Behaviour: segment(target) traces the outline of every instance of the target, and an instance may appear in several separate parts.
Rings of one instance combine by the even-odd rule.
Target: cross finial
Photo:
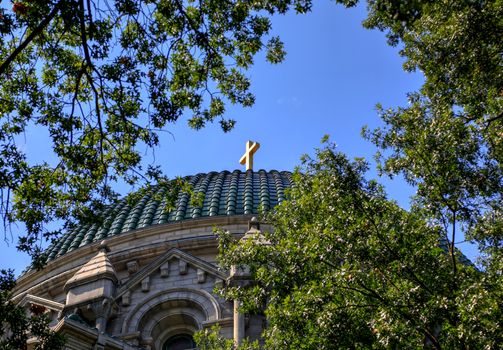
[[[246,149],[245,154],[241,157],[240,162],[240,164],[246,164],[246,170],[253,170],[253,156],[256,151],[260,148],[260,144],[257,142],[255,142],[248,140],[246,144]]]

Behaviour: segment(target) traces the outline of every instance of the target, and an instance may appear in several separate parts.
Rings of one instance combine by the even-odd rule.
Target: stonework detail
[[[20,279],[19,303],[29,309],[43,310],[51,317],[53,329],[67,336],[66,350],[89,350],[93,349],[114,350],[128,350],[139,349],[162,350],[169,338],[181,334],[193,334],[200,330],[218,324],[224,337],[232,338],[234,330],[234,301],[222,299],[214,294],[214,287],[223,288],[229,279],[228,273],[221,270],[215,265],[217,246],[212,233],[213,227],[219,223],[226,229],[240,237],[248,231],[248,221],[243,220],[231,225],[232,220],[217,218],[210,222],[198,226],[196,221],[169,232],[170,224],[160,226],[140,235],[134,232],[109,239],[104,243],[73,251],[66,256],[48,263],[45,279],[38,271]],[[240,337],[247,336],[255,338],[260,334],[260,328],[243,326],[244,315],[239,315]]]
[[[224,280],[220,279],[216,278],[218,279],[215,279],[214,288],[220,289],[223,288],[224,284]]]
[[[150,288],[150,280],[148,276],[141,281],[141,290],[144,292],[148,292]]]
[[[129,306],[131,303],[131,295],[129,291],[126,291],[122,296],[122,305],[125,306]]]
[[[160,267],[160,273],[161,277],[168,277],[169,275],[169,262],[164,262]]]
[[[202,269],[197,269],[197,279],[198,283],[204,283],[206,280],[206,272]]]
[[[179,268],[179,273],[180,275],[184,275],[187,274],[188,269],[188,265],[187,262],[183,260],[179,260],[179,264],[178,262]]]
[[[135,273],[139,270],[139,265],[137,261],[135,260],[127,262],[126,267],[127,265],[127,271],[129,275],[133,275]]]

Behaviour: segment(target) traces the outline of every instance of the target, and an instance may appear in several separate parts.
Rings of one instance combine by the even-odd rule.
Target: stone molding
[[[161,312],[155,314],[155,316],[149,319],[143,327],[140,334],[142,341],[151,338],[155,339],[156,344],[155,349],[162,349],[161,344],[169,338],[170,336],[181,333],[188,334],[192,334],[202,329],[203,327],[201,318],[196,309],[192,308],[191,309],[185,308],[174,308],[176,309],[164,310],[160,310]],[[179,316],[181,315],[186,316],[196,322],[192,323],[186,323],[170,324],[169,319],[174,316]],[[162,332],[154,334],[156,328]],[[167,328],[166,325],[170,325]]]
[[[138,330],[136,328],[138,323],[148,311],[165,302],[176,300],[182,300],[189,301],[199,306],[199,307],[204,313],[206,319],[203,321],[215,321],[221,319],[221,309],[217,300],[209,293],[203,290],[198,290],[186,288],[170,288],[154,294],[137,305],[128,313],[124,320],[122,325],[121,334],[129,334],[134,333]]]
[[[24,306],[28,304],[34,304],[39,305],[51,310],[58,312],[62,311],[64,307],[64,304],[63,304],[50,300],[44,298],[29,294],[26,294],[21,301],[17,304],[20,306]]]
[[[65,349],[70,350],[77,349],[77,347],[70,346],[73,343],[80,343],[78,349],[89,349],[88,348],[86,343],[82,342],[83,338],[87,342],[94,345],[94,348],[100,348],[107,350],[133,350],[138,348],[127,343],[120,339],[101,333],[97,330],[81,323],[67,318],[62,318],[53,329],[53,331],[60,332],[68,338],[73,338],[74,341],[67,341]]]
[[[221,227],[224,229],[228,229],[232,232],[241,232],[245,231],[231,226],[236,225],[242,227],[247,227],[248,222],[252,215],[237,215],[233,216],[226,216],[208,217],[196,219],[186,220],[179,222],[162,224],[134,230],[129,232],[117,235],[106,239],[107,245],[114,250],[109,256],[112,260],[124,253],[125,249],[116,250],[115,246],[122,246],[136,242],[148,242],[153,237],[161,234],[164,235],[181,231],[188,232],[207,227]],[[16,287],[14,290],[15,299],[19,300],[26,293],[34,294],[34,290],[38,291],[42,288],[48,289],[47,285],[52,287],[68,280],[68,275],[72,275],[89,259],[89,255],[97,251],[101,244],[97,242],[79,248],[67,253],[62,256],[50,261],[44,269],[40,271],[29,271],[18,278]],[[187,238],[175,238],[172,240],[166,240],[164,245],[183,245],[193,240],[205,238],[209,241],[214,241],[214,237],[202,232],[200,233],[195,233]],[[137,247],[136,249],[142,249],[145,247]],[[161,245],[156,242],[156,246]],[[129,247],[128,251],[132,251]]]
[[[203,260],[176,248],[170,248],[167,252],[156,259],[146,266],[142,268],[122,286],[118,290],[115,296],[116,301],[127,291],[132,289],[158,270],[163,268],[164,264],[168,263],[171,259],[176,258],[193,267],[221,279],[226,279],[227,275],[221,271],[215,266]]]
[[[231,317],[226,317],[228,318],[224,318],[212,321],[204,321],[202,324],[203,328],[210,328],[214,326],[214,325],[218,325],[221,327],[229,327],[233,325],[233,318]]]

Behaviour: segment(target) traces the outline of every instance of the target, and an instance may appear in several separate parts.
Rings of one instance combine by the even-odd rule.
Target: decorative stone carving
[[[129,306],[131,303],[131,295],[130,291],[126,291],[122,296],[122,305],[125,306]]]
[[[248,226],[248,230],[254,229],[256,230],[260,230],[260,224],[259,220],[255,217],[252,217],[249,222]]]
[[[143,339],[142,340],[142,348],[145,350],[151,350],[152,348],[153,343],[154,343],[152,338],[148,337]]]
[[[122,340],[123,339],[133,346],[138,347],[140,343],[139,339],[140,333],[141,332],[132,332],[134,333],[125,334],[122,336]]]
[[[198,283],[204,283],[206,280],[206,272],[203,270],[199,268],[197,270],[197,279]]]
[[[130,276],[135,273],[139,270],[139,265],[137,261],[135,260],[131,261],[128,261],[126,265],[128,273]]]
[[[169,262],[164,262],[160,267],[160,276],[164,278],[169,276]]]
[[[112,312],[113,303],[113,299],[105,298],[105,299],[93,303],[88,306],[94,313],[96,320],[96,327],[100,332],[104,332],[106,328],[106,324]]]
[[[147,275],[141,282],[141,290],[144,292],[148,292],[150,288],[150,279]]]
[[[188,265],[186,261],[180,259],[179,262],[179,273],[180,275],[184,275],[187,274],[188,270]]]
[[[223,279],[217,278],[215,280],[214,287],[218,289],[222,289],[223,287],[223,281],[224,283]]]

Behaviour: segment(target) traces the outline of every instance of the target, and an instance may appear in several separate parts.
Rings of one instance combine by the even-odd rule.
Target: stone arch
[[[122,327],[122,334],[130,334],[139,331],[138,327],[146,314],[151,310],[163,310],[162,304],[165,304],[164,309],[169,309],[169,306],[173,306],[172,302],[180,302],[188,307],[182,307],[186,310],[199,310],[202,316],[198,318],[198,322],[215,321],[221,318],[221,311],[219,303],[208,291],[185,288],[170,288],[160,292],[156,293],[139,303],[135,308],[131,310],[125,318]]]
[[[202,325],[205,320],[204,316],[201,310],[191,303],[187,303],[187,304],[174,307],[169,307],[166,309],[152,309],[148,311],[140,321],[138,325],[138,329],[142,338],[155,337],[159,337],[159,332],[157,329],[160,325],[164,329],[173,328],[173,326],[180,328],[187,328],[188,333],[192,333],[196,330],[200,330]]]
[[[201,324],[193,317],[195,316],[190,314],[184,310],[177,313],[176,311],[166,316],[156,323],[151,328],[145,329],[145,333],[149,333],[152,340],[153,349],[162,349],[165,342],[170,338],[176,335],[185,334],[192,336],[197,331],[202,330]]]

